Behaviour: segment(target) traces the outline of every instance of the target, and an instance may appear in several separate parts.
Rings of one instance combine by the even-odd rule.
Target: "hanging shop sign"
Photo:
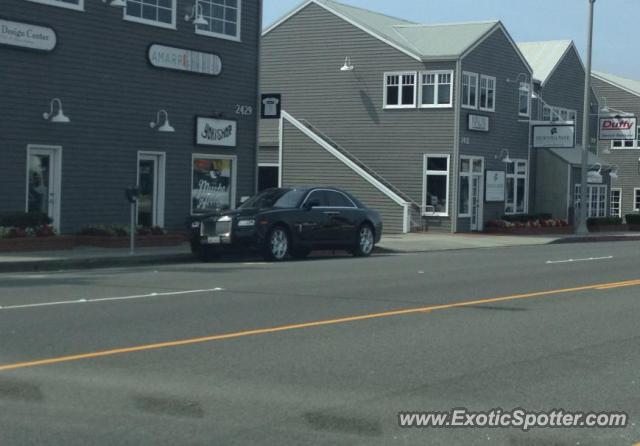
[[[281,94],[261,94],[261,119],[280,119],[281,115],[282,103],[282,99]]]
[[[151,44],[148,50],[148,58],[151,65],[155,67],[207,75],[216,76],[220,74],[222,70],[222,62],[219,56],[215,54],[196,51],[172,47],[156,44]]]
[[[24,23],[11,21],[0,19],[0,44],[8,45],[22,48],[48,52],[52,51],[56,47],[57,39],[55,31],[51,28]]]
[[[485,191],[485,202],[505,202],[505,171],[492,171],[486,170]]]
[[[468,130],[472,131],[476,131],[489,132],[489,117],[480,115],[468,114]]]
[[[599,140],[636,140],[637,117],[608,117],[606,118],[600,118],[599,123]]]
[[[562,125],[542,124],[540,125],[533,125],[533,148],[575,148],[575,125]]]
[[[202,117],[196,117],[196,140],[198,145],[222,146],[229,147],[235,147],[236,145],[237,122],[232,120],[226,120]]]

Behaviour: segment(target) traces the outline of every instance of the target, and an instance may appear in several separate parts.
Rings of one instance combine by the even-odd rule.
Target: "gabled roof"
[[[606,73],[595,71],[593,71],[591,75],[597,79],[601,80],[635,95],[640,96],[640,81],[629,79]]]
[[[540,81],[543,86],[551,76],[559,64],[568,52],[574,45],[572,40],[559,40],[555,41],[527,42],[516,43],[518,47],[533,69],[533,75],[534,79]]]
[[[445,24],[423,25],[356,7],[343,4],[333,0],[307,0],[288,14],[270,26],[263,32],[264,36],[304,8],[311,4],[317,5],[382,41],[419,61],[440,60],[455,60],[461,57],[496,29],[501,28],[511,41],[510,37],[499,21],[474,22]],[[512,41],[513,47],[526,66],[526,60]]]

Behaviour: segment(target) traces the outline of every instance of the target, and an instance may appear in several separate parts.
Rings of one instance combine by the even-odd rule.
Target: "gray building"
[[[91,224],[126,224],[129,220],[129,205],[123,192],[126,187],[139,186],[141,194],[137,210],[138,224],[181,229],[188,214],[230,205],[255,192],[259,38],[261,27],[261,0],[162,0],[158,1],[2,0],[0,27],[0,52],[3,62],[0,117],[0,213],[29,210],[47,212],[61,232],[69,233]]]
[[[330,184],[348,189],[369,205],[381,210],[388,232],[404,232],[419,229],[450,231],[480,231],[487,221],[499,218],[506,213],[527,213],[530,207],[529,190],[531,159],[529,140],[530,98],[532,70],[502,24],[498,21],[434,25],[422,25],[327,0],[310,0],[278,21],[263,33],[261,64],[261,91],[281,94],[283,117],[282,121],[264,120],[261,125],[259,162],[263,173],[278,168],[280,185]]]
[[[613,180],[611,196],[611,215],[623,217],[628,214],[640,212],[640,138],[638,134],[639,128],[636,128],[636,134],[635,139],[623,140],[599,141],[598,150],[599,156],[612,165],[616,166],[618,178]],[[594,72],[592,76],[593,87],[599,98],[601,108],[600,117],[631,116],[636,117],[640,115],[640,81],[628,79],[606,73]]]
[[[568,40],[517,43],[520,49],[533,69],[533,91],[532,126],[554,124],[560,128],[565,125],[574,126],[575,132],[575,148],[545,148],[533,149],[534,153],[533,159],[532,198],[536,212],[545,213],[573,222],[576,215],[576,207],[580,202],[581,162],[585,69],[573,41]],[[598,101],[596,95],[592,92],[590,104],[590,139],[588,143],[590,152],[589,163],[587,215],[591,217],[603,217],[609,214],[610,173],[613,168],[604,160],[596,156]]]

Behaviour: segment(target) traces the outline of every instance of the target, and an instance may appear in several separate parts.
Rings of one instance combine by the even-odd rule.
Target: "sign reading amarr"
[[[55,48],[57,41],[55,31],[51,28],[0,19],[0,44],[42,51],[51,51]]]

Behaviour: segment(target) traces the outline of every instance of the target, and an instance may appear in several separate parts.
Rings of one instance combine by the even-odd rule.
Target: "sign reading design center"
[[[197,116],[196,133],[196,138],[197,144],[202,145],[236,147],[237,121],[198,117]]]
[[[50,28],[23,23],[4,20],[0,19],[0,44],[47,52],[51,51],[55,48],[57,40],[55,31]]]
[[[171,47],[157,44],[149,46],[148,55],[149,62],[155,67],[215,76],[219,75],[222,70],[222,62],[219,56],[214,54]]]

